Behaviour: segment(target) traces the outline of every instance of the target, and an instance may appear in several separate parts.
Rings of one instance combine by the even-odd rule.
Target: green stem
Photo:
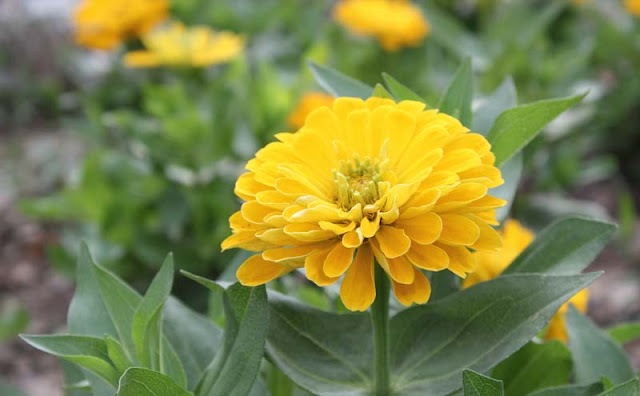
[[[380,396],[388,396],[390,393],[390,383],[389,374],[390,370],[389,355],[389,283],[387,275],[379,265],[375,262],[375,276],[376,298],[372,306],[371,313],[373,328],[374,341],[375,377],[375,395]]]

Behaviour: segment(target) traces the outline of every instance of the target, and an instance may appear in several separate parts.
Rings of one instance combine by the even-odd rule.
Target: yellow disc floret
[[[402,304],[424,303],[429,299],[431,287],[422,270],[437,271],[447,269],[462,277],[475,270],[476,258],[470,251],[493,251],[501,248],[501,238],[491,225],[497,225],[495,210],[506,202],[488,195],[489,189],[503,183],[489,144],[482,135],[471,133],[457,120],[436,110],[424,110],[425,104],[412,101],[395,102],[389,99],[371,98],[365,101],[354,98],[337,98],[331,107],[321,107],[310,114],[299,132],[276,134],[278,140],[261,149],[246,167],[248,171],[237,180],[235,193],[247,202],[229,219],[233,234],[222,243],[223,249],[238,247],[261,253],[251,257],[242,264],[237,273],[240,283],[251,286],[262,284],[298,268],[304,268],[307,278],[323,287],[342,279],[340,297],[349,310],[366,310],[375,299],[374,262],[381,266],[390,278],[395,295]]]

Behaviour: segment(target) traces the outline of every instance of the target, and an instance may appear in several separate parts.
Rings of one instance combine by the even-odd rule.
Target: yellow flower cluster
[[[478,266],[475,272],[469,275],[463,282],[463,287],[466,288],[474,285],[494,278],[500,275],[534,239],[534,234],[529,230],[524,227],[516,220],[507,220],[504,224],[502,233],[503,246],[501,250],[493,252],[478,252],[474,253],[478,261]],[[580,312],[586,312],[588,297],[588,293],[587,289],[583,289],[575,295],[559,309],[550,322],[545,335],[546,339],[556,339],[567,342],[567,333],[565,323],[565,318],[569,304],[573,304]]]
[[[288,118],[287,122],[290,127],[296,130],[302,127],[307,117],[310,113],[318,108],[325,106],[331,107],[335,98],[332,96],[324,93],[316,92],[311,92],[305,94],[301,99],[298,105]]]
[[[205,27],[200,26],[187,29],[181,23],[175,22],[167,26],[153,31],[141,38],[147,50],[133,51],[127,54],[124,59],[125,64],[130,67],[151,67],[164,65],[204,67],[215,64],[226,62],[238,56],[244,48],[244,39],[240,36],[230,32],[215,32]]]
[[[476,257],[469,251],[495,251],[502,247],[500,236],[490,225],[497,225],[495,210],[506,202],[488,195],[488,190],[503,183],[489,144],[483,136],[469,132],[457,119],[436,110],[426,110],[423,103],[412,101],[397,102],[376,97],[367,99],[337,98],[330,107],[322,107],[312,112],[298,132],[277,134],[277,141],[260,150],[246,165],[248,171],[238,179],[234,192],[247,202],[229,219],[233,234],[222,243],[223,249],[242,248],[259,253],[246,260],[236,272],[241,284],[252,286],[263,284],[299,268],[304,268],[307,278],[321,286],[333,284],[342,278],[340,294],[343,303],[350,310],[365,311],[375,299],[374,260],[389,276],[396,297],[403,304],[424,303],[430,298],[431,286],[421,270],[436,271],[447,269],[463,278],[476,269]]]
[[[169,5],[167,0],[137,0],[133,1],[121,0],[84,0],[75,10],[73,16],[75,39],[78,44],[89,48],[106,50],[114,48],[126,39],[144,34],[166,18],[168,14]]]
[[[406,0],[343,0],[338,3],[334,11],[334,17],[337,21],[355,34],[365,36],[372,36],[377,38],[383,48],[390,51],[409,46],[416,46],[425,38],[429,31],[429,26],[419,8],[411,4]]]

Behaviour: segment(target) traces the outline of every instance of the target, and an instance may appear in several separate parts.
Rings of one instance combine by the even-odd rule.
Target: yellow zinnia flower
[[[138,36],[147,32],[167,17],[169,5],[168,0],[137,0],[133,1],[117,0],[84,0],[75,10],[73,14],[73,21],[75,33],[75,39],[78,44],[86,47],[98,49],[111,49],[118,45],[125,39]]]
[[[297,107],[290,115],[287,121],[290,127],[297,129],[302,127],[308,115],[314,110],[323,106],[328,106],[330,107],[335,99],[333,96],[324,93],[316,92],[311,92],[305,94],[301,99]]]
[[[402,47],[418,45],[429,32],[429,26],[419,8],[411,4],[406,0],[344,0],[339,2],[334,11],[334,17],[337,21],[355,34],[376,37],[384,49],[393,51]]]
[[[166,27],[156,30],[141,38],[147,50],[133,51],[127,54],[124,59],[125,64],[130,67],[151,67],[163,65],[205,67],[214,64],[227,62],[240,54],[244,47],[244,39],[240,36],[230,32],[215,32],[204,26],[200,26],[187,29],[180,22],[174,22]]]
[[[625,0],[624,3],[625,9],[631,14],[635,16],[640,16],[640,0]]]
[[[488,195],[488,189],[503,183],[499,169],[493,166],[495,158],[485,137],[468,131],[457,119],[436,110],[424,110],[425,104],[413,101],[395,102],[389,99],[373,97],[365,101],[355,98],[337,98],[331,107],[322,107],[312,112],[298,133],[281,133],[276,136],[279,141],[266,145],[246,166],[248,172],[239,177],[234,192],[247,202],[229,219],[233,234],[222,243],[223,249],[238,247],[261,253],[248,258],[237,271],[238,280],[248,287],[262,284],[304,266],[307,278],[321,286],[333,284],[343,276],[340,297],[349,310],[366,310],[375,299],[374,258],[389,276],[396,297],[402,304],[425,303],[430,297],[431,289],[429,281],[420,269],[435,271],[448,269],[463,278],[476,267],[475,258],[468,249],[483,251],[500,249],[501,237],[489,224],[496,225],[495,209],[506,202]]]
[[[463,288],[467,288],[476,284],[482,282],[492,279],[500,275],[534,239],[534,234],[529,230],[524,227],[516,220],[506,220],[502,232],[503,247],[500,251],[494,252],[478,252],[474,253],[478,261],[478,266],[475,272],[469,275],[463,282]],[[568,302],[561,306],[550,322],[545,337],[547,339],[556,339],[567,342],[567,333],[565,325],[565,318],[569,304],[573,304],[581,312],[586,312],[588,297],[588,293],[587,289],[583,289],[571,298]]]

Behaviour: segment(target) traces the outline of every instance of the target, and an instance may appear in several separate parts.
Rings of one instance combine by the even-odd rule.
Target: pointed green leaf
[[[568,383],[572,368],[571,355],[565,345],[558,341],[551,341],[543,343],[530,342],[522,348],[495,367],[492,372],[492,377],[504,381],[505,394],[516,396],[530,393],[539,389]]]
[[[222,330],[207,318],[193,311],[174,298],[170,297],[165,304],[163,316],[163,332],[173,347],[184,367],[187,377],[189,389],[193,389],[196,385],[206,367],[212,360],[221,343],[222,335]],[[190,324],[185,327],[185,323]]]
[[[173,256],[169,254],[150,285],[145,295],[137,307],[133,317],[132,328],[132,338],[134,343],[138,358],[142,365],[151,369],[158,370],[160,341],[161,335],[161,316],[162,308],[171,291],[174,267],[173,262]]]
[[[640,338],[640,322],[635,322],[631,323],[624,323],[608,329],[609,336],[613,339],[618,343],[623,345],[636,339]]]
[[[269,315],[265,286],[253,287],[245,287],[237,283],[227,289],[224,295],[225,326],[222,345],[211,364],[205,371],[197,392],[199,395],[208,396],[224,395],[235,396],[246,395],[251,389],[258,373],[264,352],[264,345],[268,327]]]
[[[566,321],[569,343],[568,345],[573,357],[575,377],[578,384],[586,384],[598,381],[604,376],[616,384],[622,383],[632,378],[634,374],[631,365],[627,356],[620,346],[616,343],[586,317],[579,313],[574,307],[570,306],[567,314]]]
[[[175,381],[179,385],[182,387],[187,387],[187,377],[179,357],[177,353],[166,337],[163,336],[160,342],[160,349],[159,356],[160,354],[159,371],[162,373],[167,375]]]
[[[218,293],[219,292],[223,292],[234,283],[228,282],[222,282],[211,280],[201,276],[199,276],[184,270],[180,270],[181,274],[194,281],[209,289],[210,291]]]
[[[502,273],[506,274],[521,273],[576,274],[586,268],[604,247],[614,234],[616,228],[614,224],[578,217],[569,217],[553,223],[538,234],[534,242]]]
[[[69,335],[24,335],[20,337],[35,348],[45,352],[75,363],[91,371],[115,386],[117,384],[119,376],[116,370],[110,361],[105,343],[102,339],[87,336]]]
[[[496,157],[495,165],[500,166],[516,154],[523,148],[550,122],[567,109],[584,99],[585,94],[576,96],[556,99],[544,100],[516,107],[505,111],[497,118],[487,137],[492,146],[492,151]]]
[[[473,114],[473,126],[472,131],[487,136],[497,117],[505,111],[517,105],[517,96],[515,87],[512,78],[508,76],[501,84],[490,96],[486,97]]]
[[[346,97],[356,97],[366,99],[372,96],[373,88],[359,81],[345,75],[329,67],[317,64],[308,60],[308,64],[318,84],[329,93],[337,97],[345,96]]]
[[[269,297],[270,319],[268,339],[266,350],[271,361],[297,384],[317,395],[368,395],[373,386],[372,374],[373,370],[373,339],[370,315],[361,313],[338,314],[326,312],[306,306],[291,298],[271,292]]]
[[[602,396],[636,396],[640,395],[640,379],[634,378],[630,380],[605,391],[600,394]]]
[[[110,360],[118,371],[119,375],[123,373],[130,367],[134,365],[128,358],[125,353],[121,345],[116,339],[109,335],[106,335],[104,339],[107,350],[108,355]]]
[[[542,389],[531,394],[528,396],[596,396],[600,394],[604,389],[604,388],[601,382],[588,385],[567,385],[563,386],[553,387]]]
[[[503,381],[491,378],[470,370],[463,370],[463,384],[464,396],[504,396]]]
[[[407,100],[419,101],[424,103],[424,99],[422,97],[406,86],[398,81],[390,75],[386,73],[382,73],[382,77],[387,87],[396,100],[400,101]]]
[[[473,79],[470,59],[468,57],[461,65],[456,72],[450,84],[442,98],[439,107],[439,111],[447,114],[457,119],[464,125],[468,127],[472,125],[472,117],[471,105],[473,94]]]
[[[375,85],[372,96],[375,97],[394,99],[392,95],[386,90],[384,86],[379,83]]]
[[[397,394],[426,396],[447,394],[461,386],[461,373],[465,368],[484,373],[517,350],[539,332],[562,304],[596,278],[599,274],[593,273],[588,275],[558,276],[530,274],[503,276],[474,286],[431,304],[410,308],[391,318],[391,341],[392,387]]]
[[[119,387],[116,396],[193,396],[193,394],[184,389],[177,384],[169,377],[155,371],[143,368],[134,367],[127,370],[121,378],[119,383]]]

